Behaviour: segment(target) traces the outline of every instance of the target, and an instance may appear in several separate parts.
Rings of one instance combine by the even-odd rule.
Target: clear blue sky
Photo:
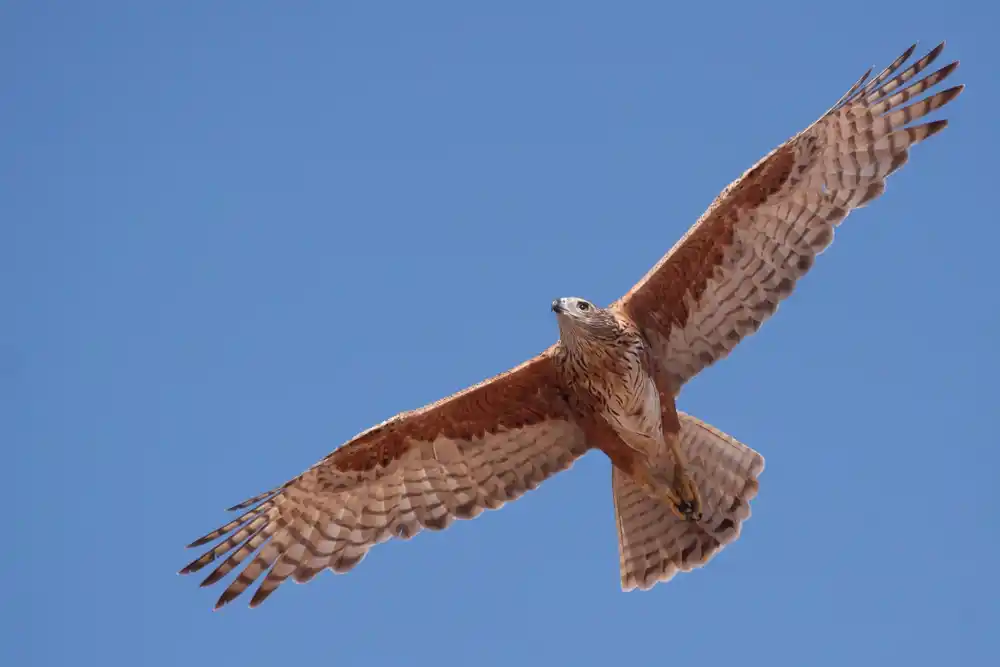
[[[3,550],[0,662],[6,665],[519,665],[529,664],[985,665],[998,649],[998,413],[997,153],[998,61],[993,46],[998,15],[983,2],[845,2],[834,3],[547,3],[9,2],[0,6],[2,291],[2,432],[8,509]],[[513,505],[438,533],[377,547],[350,576],[322,575],[307,586],[286,585],[258,610],[240,602],[213,614],[217,592],[175,572],[193,556],[183,545],[227,518],[224,508],[298,473],[356,432],[514,365],[555,340],[550,299],[572,293],[606,304],[626,290],[669,248],[731,179],[827,109],[869,65],[884,65],[915,40],[926,50],[944,38],[968,91],[946,110],[953,126],[917,150],[877,204],[849,218],[832,247],[763,331],[686,388],[680,405],[762,451],[768,464],[743,537],[703,569],[646,593],[621,594],[608,462],[597,452]]]

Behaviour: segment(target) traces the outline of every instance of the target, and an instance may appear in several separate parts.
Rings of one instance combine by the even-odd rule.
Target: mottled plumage
[[[696,224],[632,290],[605,309],[575,297],[553,301],[560,332],[559,342],[518,367],[419,410],[405,412],[356,436],[298,477],[234,507],[240,516],[190,545],[215,544],[181,571],[195,572],[221,559],[202,584],[213,584],[242,567],[217,602],[220,607],[259,581],[250,605],[257,605],[286,580],[307,581],[325,569],[346,573],[376,544],[394,537],[406,539],[424,529],[441,530],[456,518],[471,518],[519,497],[593,448],[603,451],[611,461],[623,589],[646,588],[703,564],[739,535],[765,463],[758,453],[699,420],[676,410],[675,399],[685,383],[706,367],[729,354],[740,340],[759,329],[832,241],[835,227],[851,212],[883,194],[886,178],[907,161],[910,147],[945,128],[946,120],[912,124],[957,97],[961,85],[913,101],[954,72],[957,62],[919,78],[942,52],[943,43],[903,70],[913,46],[870,82],[866,73],[827,113],[762,159],[721,193]]]

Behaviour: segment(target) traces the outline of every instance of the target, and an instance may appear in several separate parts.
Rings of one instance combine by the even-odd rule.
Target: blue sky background
[[[983,2],[595,3],[545,3],[9,2],[0,4],[0,171],[1,269],[0,400],[7,512],[0,614],[0,663],[7,665],[504,665],[541,664],[984,665],[999,648],[997,387],[1000,298],[997,294],[996,110],[1000,102],[993,11]],[[227,518],[224,508],[296,474],[360,430],[512,366],[549,345],[558,333],[548,302],[568,293],[610,303],[656,262],[730,180],[827,109],[868,66],[886,64],[916,39],[925,51],[943,38],[968,91],[946,109],[953,126],[917,150],[877,204],[849,218],[832,247],[763,331],[686,388],[680,405],[763,452],[768,464],[744,535],[706,568],[645,593],[621,594],[608,462],[597,452],[513,505],[438,533],[377,547],[350,576],[323,575],[307,586],[286,585],[258,610],[239,602],[213,614],[217,594],[175,574],[193,555],[183,545]]]

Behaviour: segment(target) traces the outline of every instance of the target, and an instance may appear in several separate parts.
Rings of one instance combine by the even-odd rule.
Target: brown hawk
[[[226,556],[202,583],[209,586],[247,563],[220,596],[217,609],[263,578],[249,604],[256,607],[289,577],[304,583],[326,568],[342,574],[357,565],[372,546],[394,537],[408,539],[423,529],[441,530],[455,518],[470,518],[515,499],[596,447],[612,460],[612,488],[617,520],[622,588],[646,588],[704,564],[739,535],[765,462],[759,453],[675,407],[682,386],[704,368],[727,355],[741,339],[758,330],[833,239],[834,229],[849,213],[883,194],[886,178],[907,161],[910,147],[945,128],[946,120],[912,123],[953,100],[964,87],[956,86],[913,101],[954,72],[957,61],[922,76],[943,50],[943,43],[902,71],[915,45],[869,82],[870,70],[821,118],[767,155],[722,192],[693,227],[629,293],[605,309],[577,297],[553,301],[560,341],[522,365],[421,409],[400,414],[361,433],[296,478],[231,508],[241,515],[192,543],[192,548],[222,540],[182,570],[193,573]]]

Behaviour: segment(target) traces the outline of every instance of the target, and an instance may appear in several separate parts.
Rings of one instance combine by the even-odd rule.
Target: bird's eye
[[[579,310],[584,311],[584,312],[589,310],[590,308],[590,304],[586,302],[582,301],[577,304],[579,305],[578,306]]]

